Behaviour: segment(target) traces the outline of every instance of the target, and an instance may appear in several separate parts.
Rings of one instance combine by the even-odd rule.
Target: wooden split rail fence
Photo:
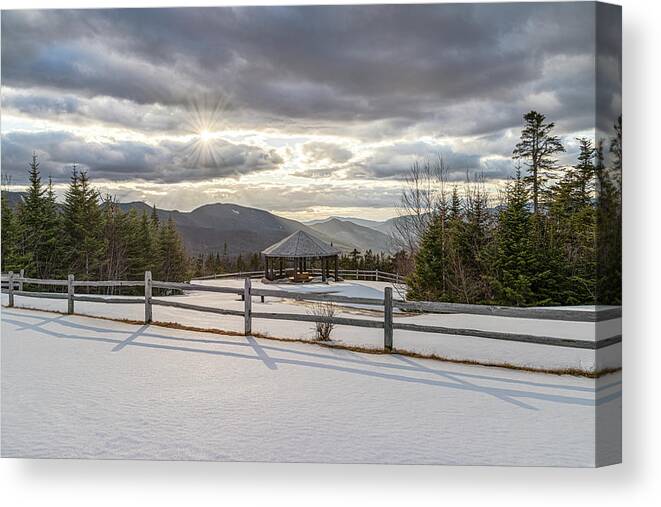
[[[528,308],[394,300],[392,287],[386,287],[383,299],[354,297],[331,294],[309,293],[270,289],[253,288],[251,278],[245,278],[243,288],[214,286],[192,283],[178,283],[152,280],[151,272],[147,271],[143,281],[77,281],[72,274],[65,280],[49,280],[28,278],[10,273],[2,276],[3,287],[2,292],[8,294],[8,306],[13,308],[16,296],[58,299],[67,299],[67,312],[73,315],[76,301],[95,302],[117,304],[144,304],[144,321],[149,324],[153,319],[153,306],[163,306],[244,318],[244,331],[246,335],[252,334],[252,319],[264,319],[309,322],[327,322],[337,325],[384,329],[384,350],[392,352],[395,330],[481,338],[584,349],[599,349],[621,342],[621,335],[593,341],[546,336],[427,325],[394,321],[394,308],[411,312],[465,314],[515,318],[583,322],[605,321],[621,317],[621,307],[598,308],[587,310],[556,308]],[[384,307],[383,320],[289,313],[253,311],[252,300],[254,296],[263,298],[268,297],[305,301]],[[236,310],[198,305],[154,297],[152,291],[156,289],[189,290],[235,294],[243,297],[244,310]],[[75,287],[144,287],[144,297],[127,297],[75,294]],[[66,287],[66,293],[25,291],[24,284]]]

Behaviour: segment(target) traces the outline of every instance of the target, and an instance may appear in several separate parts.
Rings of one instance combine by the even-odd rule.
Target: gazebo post
[[[335,255],[334,260],[334,274],[335,282],[339,281],[338,280],[338,257],[339,256]]]
[[[279,263],[279,276],[282,277],[283,275],[283,260],[284,259],[280,258]]]
[[[321,268],[322,278],[322,282],[326,282],[327,278],[326,273],[326,259],[325,257],[321,257]]]
[[[265,256],[265,265],[264,274],[264,278],[268,280],[269,278],[269,273],[268,269],[269,257],[267,256]]]

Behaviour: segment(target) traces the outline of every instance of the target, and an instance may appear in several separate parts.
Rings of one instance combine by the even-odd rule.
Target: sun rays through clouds
[[[211,94],[206,94],[191,98],[186,106],[186,114],[183,129],[190,139],[182,148],[182,157],[186,164],[192,167],[224,167],[226,163],[221,148],[224,143],[220,132],[226,125],[225,113],[230,109],[230,101],[224,93],[218,92]]]

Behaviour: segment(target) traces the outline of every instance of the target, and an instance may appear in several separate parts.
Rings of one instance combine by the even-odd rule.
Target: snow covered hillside
[[[371,355],[304,344],[125,324],[84,317],[2,308],[2,457],[119,458],[266,461],[413,463],[589,466],[616,461],[620,454],[620,432],[595,434],[595,416],[616,418],[621,409],[621,377],[618,372],[595,380],[414,359],[398,355]],[[162,320],[173,320],[170,310],[160,309]],[[604,453],[595,457],[596,438]]]
[[[432,354],[453,359],[551,369],[564,369],[571,368],[590,371],[621,366],[621,344],[612,345],[599,351],[515,342],[508,342],[478,338],[395,330],[394,345],[396,349],[428,355]],[[457,314],[450,315],[428,314],[418,315],[395,311],[394,321],[452,327],[539,335],[595,341],[597,335],[603,338],[621,334],[621,318],[598,323],[523,319]],[[223,316],[180,309],[154,306],[154,321],[174,322],[191,326],[239,332],[243,331],[243,317]],[[279,285],[254,281],[252,287],[300,291],[323,292],[355,297],[382,298],[386,282],[350,281],[335,284]],[[314,339],[313,323],[254,319],[252,332],[275,337]],[[76,313],[142,321],[144,314],[143,305],[76,302]],[[383,348],[383,330],[342,326],[337,326],[332,335],[336,342],[364,347]],[[243,303],[238,295],[193,291],[184,295],[168,297],[168,299],[204,306],[242,310]],[[309,313],[311,304],[267,297],[262,304],[259,297],[254,297],[253,312]],[[66,301],[16,296],[15,305],[19,307],[66,311]],[[383,320],[382,307],[342,305],[338,316],[356,317]],[[243,287],[243,280],[210,280],[196,283],[238,287]],[[2,294],[2,304],[7,305],[7,294]]]

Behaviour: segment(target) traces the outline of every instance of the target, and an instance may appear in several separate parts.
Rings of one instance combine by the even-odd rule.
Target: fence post
[[[11,270],[8,274],[8,307],[11,307],[10,308],[14,306],[14,284],[13,277],[14,279],[14,274]]]
[[[245,335],[247,336],[252,334],[251,323],[251,304],[252,300],[251,295],[251,278],[245,278],[244,289],[244,313]]]
[[[377,269],[375,269],[375,281],[379,282],[379,270]]]
[[[393,348],[393,298],[392,287],[386,287],[384,294],[384,349],[389,352],[391,352]]]
[[[23,267],[20,271],[19,288],[18,286],[19,291],[23,291],[23,282],[24,274],[24,270]]]
[[[74,274],[69,274],[67,278],[67,303],[68,301],[67,310],[68,315],[74,314]]]
[[[145,271],[144,280],[144,291],[145,313],[144,320],[145,324],[152,323],[152,275],[151,271]]]

